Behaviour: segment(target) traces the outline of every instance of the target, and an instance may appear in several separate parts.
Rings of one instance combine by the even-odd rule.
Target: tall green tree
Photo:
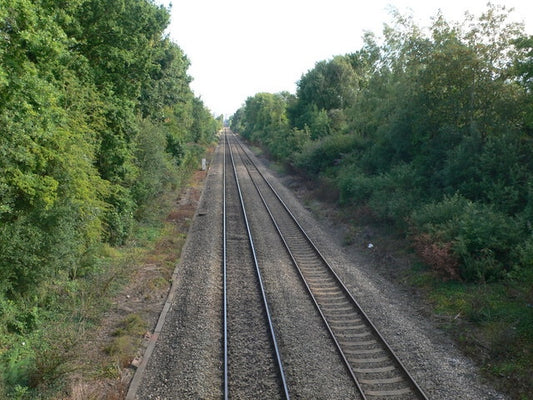
[[[307,72],[298,82],[297,95],[297,101],[291,106],[294,110],[289,111],[293,117],[293,125],[300,129],[310,129],[311,138],[315,139],[326,136],[334,132],[344,131],[346,127],[345,123],[346,117],[344,111],[352,105],[357,93],[359,80],[348,57],[338,56],[331,60],[318,62],[313,69]]]

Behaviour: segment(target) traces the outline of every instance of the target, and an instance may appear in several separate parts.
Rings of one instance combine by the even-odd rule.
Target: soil
[[[69,394],[64,400],[117,400],[125,398],[130,382],[154,330],[171,286],[171,276],[176,264],[179,260],[183,245],[198,205],[207,175],[207,171],[196,171],[191,178],[189,184],[178,193],[173,194],[172,206],[165,220],[166,225],[165,232],[155,244],[153,249],[143,256],[137,263],[125,266],[129,272],[129,281],[113,300],[111,306],[95,330],[87,333],[78,356],[81,360],[76,368],[80,372],[72,372],[69,377]],[[110,356],[106,350],[116,337],[116,331],[127,317],[133,315],[140,316],[147,327],[141,347],[126,350],[119,356]],[[134,338],[133,342],[137,347],[140,341]],[[91,375],[86,373],[92,371]]]

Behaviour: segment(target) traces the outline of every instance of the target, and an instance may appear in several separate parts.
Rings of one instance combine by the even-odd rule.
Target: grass
[[[96,326],[107,308],[111,299],[126,278],[125,267],[131,260],[132,256],[118,249],[112,249],[105,245],[97,249],[93,257],[98,260],[99,267],[89,275],[70,282],[51,282],[46,287],[42,287],[38,298],[26,299],[17,305],[20,313],[26,304],[38,314],[31,326],[24,324],[18,332],[12,331],[2,338],[4,347],[2,363],[4,368],[4,382],[0,382],[0,399],[46,399],[63,390],[64,377],[72,371],[84,368],[77,361],[78,355],[76,350],[87,333]]]
[[[479,284],[470,284],[459,282],[444,282],[434,276],[432,272],[419,265],[410,273],[410,282],[424,291],[443,327],[451,333],[460,345],[463,351],[479,364],[486,378],[501,390],[511,394],[512,398],[524,400],[533,398],[533,275],[532,271],[525,271],[520,275],[498,282]]]
[[[148,324],[138,313],[131,313],[125,317],[122,321],[120,321],[116,330],[112,333],[113,339],[105,348],[105,352],[114,359],[116,364],[121,368],[125,368],[129,365],[136,355],[137,351],[141,344],[142,339],[147,330]]]

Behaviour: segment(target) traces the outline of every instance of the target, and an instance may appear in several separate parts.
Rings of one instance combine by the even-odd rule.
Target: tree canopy
[[[136,209],[155,195],[166,167],[181,165],[191,144],[203,144],[213,140],[218,125],[200,99],[195,98],[189,86],[191,79],[187,73],[189,61],[180,48],[162,34],[169,23],[169,11],[147,0],[116,0],[104,2],[97,0],[58,1],[0,0],[0,296],[23,296],[46,279],[65,274],[72,275],[80,261],[93,245],[103,240],[119,245],[127,238]],[[154,140],[161,145],[150,150],[160,154],[157,165],[147,163],[148,149]]]
[[[439,14],[427,29],[419,28],[410,18],[395,13],[393,23],[385,26],[381,40],[372,33],[365,34],[363,47],[357,52],[319,62],[299,79],[296,96],[261,93],[249,98],[232,119],[232,126],[246,137],[263,144],[274,156],[309,175],[327,180],[338,188],[340,202],[358,207],[370,207],[376,215],[410,232],[413,242],[424,240],[426,258],[431,259],[431,249],[445,249],[456,270],[452,276],[474,282],[498,279],[533,267],[532,238],[532,206],[533,150],[531,132],[532,98],[531,93],[531,38],[526,36],[521,25],[508,22],[508,11],[503,7],[490,6],[478,19],[468,15],[463,23],[449,23]],[[437,216],[444,209],[449,209],[449,214]]]

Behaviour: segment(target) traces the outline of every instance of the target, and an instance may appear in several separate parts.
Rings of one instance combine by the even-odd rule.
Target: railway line
[[[227,148],[233,162],[232,168],[236,174],[237,167],[247,174],[257,191],[257,201],[262,202],[283,242],[288,253],[333,340],[340,356],[362,399],[392,399],[396,400],[419,399],[427,399],[425,394],[406,369],[382,336],[303,229],[286,205],[258,168],[234,135],[227,134],[225,139]]]
[[[259,397],[273,399],[279,398],[290,399],[273,325],[270,315],[270,311],[255,251],[254,243],[248,222],[246,207],[243,200],[234,158],[230,146],[226,145],[224,153],[223,216],[223,291],[224,351],[224,399],[247,399]]]

